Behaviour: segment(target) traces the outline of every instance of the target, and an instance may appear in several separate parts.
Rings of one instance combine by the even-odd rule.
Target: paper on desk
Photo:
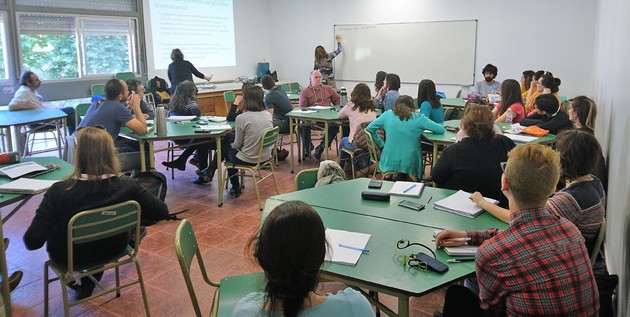
[[[460,190],[454,194],[443,199],[435,202],[434,207],[437,209],[453,213],[471,218],[475,217],[483,212],[483,209],[470,200],[469,198],[471,194],[462,190]],[[493,199],[484,197],[485,200],[494,204],[498,204],[498,201]]]
[[[361,249],[365,249],[370,238],[371,234],[346,231],[327,228],[326,231],[326,239],[328,242],[330,247],[326,253],[325,260],[328,261],[341,264],[355,266],[363,252],[346,248],[340,247],[339,243]]]
[[[524,143],[531,142],[537,139],[537,137],[532,136],[528,136],[520,134],[516,135],[518,134],[504,133],[506,134],[502,134],[516,142],[520,142]]]
[[[299,113],[306,114],[310,113],[314,113],[318,112],[315,110],[307,110],[295,109],[290,112]]]
[[[207,120],[214,122],[223,122],[227,121],[227,117],[221,116],[209,116],[208,115]]]
[[[328,110],[334,108],[331,106],[318,106],[320,105],[316,106],[309,107],[310,109],[321,110]]]
[[[424,188],[424,184],[420,183],[404,181],[396,181],[392,187],[389,192],[390,195],[395,195],[411,197],[415,197],[419,198]]]
[[[11,182],[0,185],[0,193],[28,194],[36,194],[45,191],[49,188],[55,183],[60,180],[46,180],[25,178],[21,178]]]
[[[188,121],[192,120],[196,118],[197,117],[193,115],[189,116],[181,116],[173,115],[169,117],[168,116],[167,120],[174,121]]]
[[[203,131],[226,130],[230,130],[232,129],[231,125],[227,124],[213,124],[215,125],[198,126],[197,129]]]
[[[34,162],[24,162],[22,163],[12,164],[12,165],[0,168],[0,172],[4,173],[7,176],[13,179],[17,178],[30,173],[40,171],[44,171],[48,169],[41,165]]]
[[[445,252],[449,255],[452,256],[475,256],[479,246],[475,245],[461,245],[463,246],[453,247],[444,247]],[[436,229],[438,230],[434,230],[433,237],[435,238],[442,230],[440,229]]]

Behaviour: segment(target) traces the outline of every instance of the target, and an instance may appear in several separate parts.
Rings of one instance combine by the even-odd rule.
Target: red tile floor
[[[176,171],[174,180],[170,180],[170,173],[160,164],[165,158],[164,151],[156,154],[157,169],[167,175],[168,183],[167,203],[171,212],[189,209],[179,216],[192,222],[211,279],[219,280],[223,277],[259,271],[260,269],[245,252],[245,246],[258,227],[261,217],[251,179],[246,179],[243,194],[235,199],[226,194],[223,207],[217,207],[217,188],[216,177],[208,187],[192,184],[195,167],[188,164],[186,171]],[[140,256],[142,271],[145,280],[152,316],[195,316],[175,254],[174,235],[180,221],[164,221],[148,228],[148,235],[142,240]],[[7,253],[9,272],[22,269],[24,277],[18,288],[11,293],[14,316],[41,316],[43,312],[43,264],[48,258],[45,247],[35,251],[26,250],[22,241],[22,237],[44,195],[40,194],[32,199],[4,225],[4,233],[11,241]],[[72,316],[137,316],[145,314],[139,287],[134,286],[125,290],[119,299],[110,294],[71,308]],[[442,309],[444,288],[422,297],[411,299],[411,316],[431,316],[433,311]],[[197,265],[193,263],[193,274],[203,314],[208,315],[214,290],[204,284]],[[289,161],[280,162],[276,172],[280,193],[294,191],[294,174],[290,173]],[[63,309],[60,286],[57,282],[50,285],[51,294],[50,307],[52,316],[63,316]],[[276,193],[270,179],[261,184],[261,196],[263,200]],[[296,162],[296,171],[306,168],[317,167],[319,162],[312,158],[300,163]],[[346,286],[336,283],[327,283],[323,286],[325,291],[333,292]],[[397,310],[395,298],[381,295],[381,299],[392,309]],[[114,272],[106,272],[103,278],[104,283],[114,283]],[[130,266],[120,272],[125,276],[135,276],[135,270]],[[3,215],[12,210],[10,206],[1,209]],[[44,155],[56,155],[50,152]]]

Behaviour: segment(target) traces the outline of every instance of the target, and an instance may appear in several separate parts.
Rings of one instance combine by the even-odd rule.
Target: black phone
[[[368,188],[379,189],[382,187],[383,181],[381,180],[376,179],[371,179],[368,185]]]
[[[399,206],[412,209],[419,211],[423,210],[425,207],[425,205],[406,200],[401,200],[398,204]]]

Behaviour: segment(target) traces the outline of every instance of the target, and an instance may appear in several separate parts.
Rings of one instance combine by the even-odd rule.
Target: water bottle
[[[156,112],[156,118],[155,116],[156,124],[156,134],[160,136],[164,136],[167,134],[166,115],[166,111],[164,107],[162,106],[158,106]]]
[[[345,87],[341,87],[340,96],[340,106],[343,107],[347,104],[347,92]]]
[[[512,124],[513,122],[513,115],[511,110],[509,108],[506,113],[505,122],[507,124]]]

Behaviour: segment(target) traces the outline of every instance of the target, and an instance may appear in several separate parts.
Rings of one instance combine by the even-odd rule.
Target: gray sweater
[[[240,151],[236,154],[237,158],[243,161],[253,163],[257,162],[261,137],[264,131],[265,130],[273,127],[271,114],[267,111],[247,111],[236,117],[235,126],[235,139],[231,147]],[[264,157],[267,158],[271,153],[271,146],[263,149]]]

